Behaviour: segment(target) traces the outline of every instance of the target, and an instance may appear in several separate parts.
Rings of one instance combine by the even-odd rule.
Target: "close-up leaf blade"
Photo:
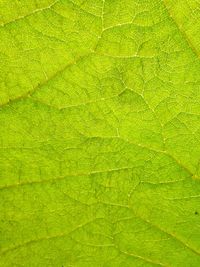
[[[200,2],[193,0],[56,0],[0,0],[0,172],[0,267],[20,266],[127,267],[147,266],[196,267],[200,266],[200,65]]]

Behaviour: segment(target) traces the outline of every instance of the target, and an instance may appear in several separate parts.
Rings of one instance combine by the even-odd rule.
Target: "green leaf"
[[[200,78],[200,33],[200,3],[195,0],[84,0],[0,0],[0,63],[0,209],[0,266],[53,267],[114,267],[161,266],[196,267],[200,266]]]

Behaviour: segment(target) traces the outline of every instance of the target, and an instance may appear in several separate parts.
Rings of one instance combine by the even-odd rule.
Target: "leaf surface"
[[[194,0],[133,0],[55,0],[25,0],[21,1],[1,0],[0,5],[0,83],[0,208],[0,251],[1,257],[0,266],[53,266],[94,267],[171,266],[200,267],[200,171],[199,167],[200,153],[200,35],[199,31],[200,4]]]

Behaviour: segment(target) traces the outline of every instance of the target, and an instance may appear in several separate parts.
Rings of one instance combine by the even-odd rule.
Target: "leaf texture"
[[[195,0],[84,0],[0,0],[0,84],[0,258],[0,267],[22,266],[109,267],[168,266],[195,267],[200,266],[200,78],[200,3]]]

